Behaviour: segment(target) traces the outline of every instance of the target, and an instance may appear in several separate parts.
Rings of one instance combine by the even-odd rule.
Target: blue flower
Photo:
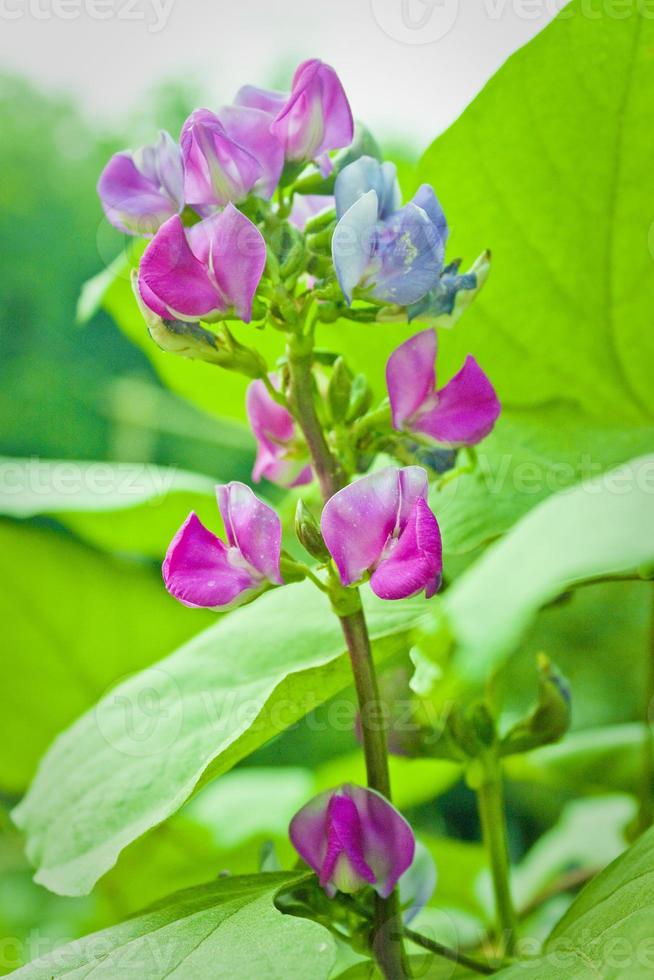
[[[423,184],[408,204],[400,207],[400,195],[394,164],[382,164],[369,157],[363,157],[343,169],[337,178],[334,192],[339,220],[332,239],[332,255],[339,283],[348,303],[352,302],[354,290],[359,288],[378,300],[395,305],[408,306],[421,300],[439,281],[443,268],[448,229],[444,214],[431,186]]]

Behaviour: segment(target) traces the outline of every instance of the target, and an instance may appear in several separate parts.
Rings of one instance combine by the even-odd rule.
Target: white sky
[[[420,150],[455,118],[506,58],[547,24],[565,0],[213,0],[0,0],[0,67],[26,75],[45,88],[74,95],[98,125],[116,120],[123,112],[135,109],[144,93],[160,80],[183,77],[198,80],[209,105],[229,101],[238,87],[245,82],[262,85],[281,80],[296,63],[308,57],[320,57],[338,69],[355,113],[381,138],[401,137]]]

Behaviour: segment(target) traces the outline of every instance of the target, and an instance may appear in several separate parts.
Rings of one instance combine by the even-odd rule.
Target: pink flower
[[[250,425],[257,441],[257,455],[252,475],[253,481],[258,482],[263,478],[285,487],[292,487],[312,482],[312,472],[306,448],[298,437],[294,420],[286,408],[271,397],[263,381],[255,379],[248,387],[246,398],[246,407]],[[277,389],[280,383],[276,374],[270,374],[270,380]]]
[[[227,544],[207,529],[192,511],[170,544],[162,568],[165,585],[170,594],[187,606],[223,609],[238,605],[272,585],[284,584],[280,572],[281,538],[281,523],[275,512],[255,496],[250,488],[238,481],[217,487],[218,504],[225,528]]]
[[[382,599],[399,599],[416,595],[424,590],[427,598],[435,594],[440,585],[442,568],[442,546],[438,523],[427,503],[428,481],[426,471],[417,465],[399,469],[391,467],[380,470],[358,480],[335,494],[324,506],[321,522],[323,538],[335,562],[343,585],[349,585],[361,580],[366,573],[370,573],[370,584],[374,592]]]
[[[264,269],[266,260],[266,246],[261,233],[251,221],[230,204],[222,211],[188,228],[184,227],[179,216],[172,217],[161,227],[143,255],[139,269],[138,286],[142,299],[161,318],[191,321],[216,319],[232,310],[235,316],[245,321],[250,321],[253,299]]]
[[[474,358],[468,355],[462,369],[442,388],[437,389],[435,362],[437,350],[437,339],[434,330],[428,329],[409,339],[392,353],[387,363],[386,374],[393,424],[396,429],[423,433],[448,446],[455,447],[476,444],[491,431],[501,411],[501,406],[491,383]]]
[[[291,821],[289,832],[292,843],[301,856],[319,876],[319,882],[331,898],[337,891],[353,893],[370,884],[383,898],[389,896],[402,874],[410,867],[414,857],[415,841],[411,827],[401,814],[382,796],[375,791],[351,784],[345,784],[339,788],[321,793],[301,809]]]

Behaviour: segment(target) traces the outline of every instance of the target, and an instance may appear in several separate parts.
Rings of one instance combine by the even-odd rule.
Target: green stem
[[[348,589],[348,610],[338,614],[351,662],[361,719],[368,786],[391,800],[385,728],[374,720],[380,701],[369,636],[358,590]],[[324,502],[346,484],[346,476],[340,463],[331,453],[316,411],[312,372],[312,345],[309,336],[290,337],[287,351],[290,377],[290,403],[307,443]],[[386,899],[375,894],[374,926],[371,947],[383,975],[389,980],[404,980],[408,975],[403,948],[398,896],[396,890]]]
[[[499,935],[506,955],[513,955],[517,936],[517,918],[512,899],[510,887],[510,868],[506,827],[501,766],[493,750],[483,759],[483,775],[477,788],[477,799],[484,844],[488,854],[490,862]]]
[[[466,955],[428,938],[405,927],[404,934],[411,942],[422,947],[439,956],[479,974],[484,975],[491,975],[496,972],[494,968],[480,962]]]

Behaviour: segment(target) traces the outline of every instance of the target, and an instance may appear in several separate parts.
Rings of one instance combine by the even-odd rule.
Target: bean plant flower
[[[133,152],[126,150],[115,154],[106,165],[99,179],[97,188],[104,211],[110,223],[120,230],[132,235],[152,235],[170,217],[181,212],[184,205],[184,174],[180,149],[167,132],[161,131],[158,141]]]
[[[280,569],[281,545],[281,523],[273,509],[257,498],[250,488],[238,481],[217,487],[218,504],[225,528],[227,544],[206,528],[195,513],[191,512],[169,546],[162,568],[165,585],[170,594],[187,606],[225,609],[239,605],[273,585],[283,585]]]
[[[434,330],[428,329],[410,338],[392,353],[387,363],[386,378],[393,423],[396,429],[425,434],[450,447],[473,445],[481,441],[492,429],[501,411],[501,406],[491,382],[472,356],[467,357],[461,370],[439,390],[436,386],[436,370],[437,338]]]
[[[399,208],[399,190],[393,168],[364,156],[343,169],[336,179],[335,193],[337,213],[340,217],[332,238],[332,253],[335,271],[343,293],[349,303],[353,301],[355,289],[390,304],[405,306],[418,302],[436,284],[442,272],[448,231],[445,217],[432,188],[423,184],[409,203]]]
[[[402,875],[410,866],[414,858],[415,840],[411,827],[401,814],[379,793],[353,784],[345,784],[339,788],[321,793],[303,807],[292,819],[289,830],[292,843],[300,855],[318,875],[320,885],[332,897],[338,891],[351,895],[369,885],[383,898],[389,895]]]
[[[184,191],[186,203],[203,213],[209,209],[243,201],[251,191],[265,198],[270,198],[278,184],[284,162],[283,147],[271,131],[269,115],[259,109],[241,106],[224,106],[215,113],[203,108],[195,110],[184,123],[180,140],[184,166]]]
[[[144,253],[139,270],[138,287],[144,303],[162,318],[190,321],[220,319],[222,315],[231,312],[246,322],[250,320],[253,300],[266,262],[266,245],[260,231],[248,218],[230,204],[223,210],[187,228],[178,216],[173,216],[160,229]]]
[[[247,389],[246,403],[248,418],[253,433],[257,441],[257,454],[252,475],[253,481],[258,482],[263,478],[286,487],[294,487],[311,482],[313,477],[305,444],[298,434],[296,425],[291,414],[285,407],[274,400],[262,380],[257,379],[251,382]],[[275,372],[269,376],[274,387],[279,388],[280,380]]]
[[[381,599],[403,599],[424,591],[429,599],[440,587],[442,568],[442,549],[440,532],[437,520],[427,504],[428,480],[426,471],[417,465],[400,469],[387,467],[360,479],[339,491],[327,501],[322,514],[321,527],[324,540],[334,560],[343,585],[353,585],[369,573],[371,588]]]

